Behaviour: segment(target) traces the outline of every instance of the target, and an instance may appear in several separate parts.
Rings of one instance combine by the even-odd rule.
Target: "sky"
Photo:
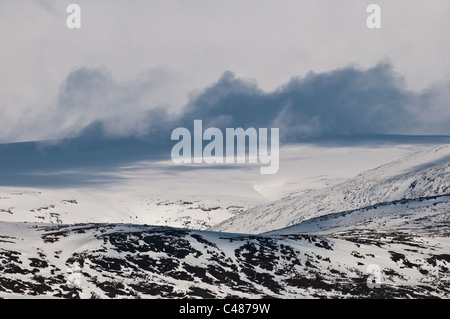
[[[106,135],[143,135],[168,125],[188,125],[196,116],[217,125],[279,125],[287,139],[334,134],[394,133],[399,134],[450,134],[449,90],[450,78],[450,43],[448,39],[450,2],[445,0],[347,1],[311,0],[191,0],[127,1],[123,0],[73,1],[49,0],[0,0],[0,143],[60,138],[81,135],[91,125],[100,122]],[[381,6],[381,29],[367,29],[366,24],[366,6],[375,2]],[[73,2],[81,6],[81,29],[68,29],[66,7]]]

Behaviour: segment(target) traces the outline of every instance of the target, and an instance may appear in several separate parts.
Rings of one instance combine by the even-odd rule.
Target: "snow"
[[[196,289],[220,298],[235,296],[246,298],[276,297],[281,298],[315,298],[369,296],[398,296],[405,292],[417,297],[429,296],[444,297],[450,293],[447,288],[450,281],[446,268],[450,262],[447,256],[449,241],[448,237],[417,238],[413,241],[395,241],[379,232],[365,234],[373,242],[353,241],[337,234],[327,238],[321,236],[267,235],[254,236],[126,224],[89,224],[70,226],[62,225],[0,222],[1,239],[0,244],[0,267],[7,269],[0,277],[1,297],[32,297],[40,290],[39,297],[73,297],[90,298],[93,293],[100,298],[114,298],[201,297],[195,293]],[[383,270],[382,289],[372,290],[366,288],[367,267],[374,263]],[[68,283],[75,267],[79,267],[80,284],[77,289],[68,288]],[[39,261],[45,265],[33,264],[33,260]],[[420,249],[414,249],[413,243],[419,245]]]
[[[228,167],[199,164],[192,166],[179,166],[167,161],[141,161],[125,165],[110,171],[90,172],[89,183],[78,185],[45,185],[45,187],[20,187],[0,186],[0,220],[22,222],[64,223],[66,224],[90,222],[108,223],[125,223],[130,222],[138,224],[159,225],[197,229],[207,229],[245,211],[253,207],[294,194],[301,194],[337,184],[364,170],[381,164],[389,159],[393,159],[426,147],[422,145],[415,147],[408,145],[398,146],[386,145],[378,148],[366,147],[323,147],[305,144],[301,145],[283,147],[280,152],[282,161],[279,173],[273,176],[259,174],[258,166],[234,165]],[[38,182],[40,174],[34,172],[35,177]],[[65,172],[57,171],[63,176]]]
[[[267,297],[285,298],[374,297],[449,297],[450,197],[450,146],[409,145],[349,146],[318,146],[304,144],[283,147],[279,175],[259,175],[259,167],[251,165],[179,167],[168,161],[141,161],[121,166],[110,171],[90,172],[89,180],[96,183],[33,186],[0,186],[0,298],[89,298],[93,296],[104,298],[193,298],[218,297],[262,298]],[[372,264],[378,265],[382,272],[382,290],[371,290],[366,287],[367,267]],[[75,271],[81,286],[72,289],[68,283]],[[37,181],[42,173],[35,172]]]
[[[399,160],[393,161],[362,173],[340,184],[315,190],[307,193],[299,194],[294,194],[285,198],[255,207],[242,214],[238,215],[210,229],[222,231],[260,233],[282,228],[297,224],[304,220],[323,215],[357,209],[380,203],[407,198],[414,198],[448,194],[450,190],[450,146],[446,145],[406,156]]]

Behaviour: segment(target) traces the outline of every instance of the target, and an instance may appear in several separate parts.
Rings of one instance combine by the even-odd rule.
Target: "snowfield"
[[[375,204],[397,200],[449,194],[450,190],[450,145],[445,145],[433,149],[414,154],[367,171],[349,179],[345,182],[331,187],[318,190],[297,196],[291,196],[251,209],[244,214],[239,215],[213,227],[212,230],[250,233],[261,233],[298,224],[304,220],[324,215],[367,207]]]
[[[36,187],[3,185],[0,189],[0,298],[273,298],[450,298],[450,145],[435,146],[387,145],[377,147],[323,147],[300,145],[285,148],[279,175],[262,178],[258,173],[259,169],[251,166],[227,168],[215,167],[176,168],[169,162],[148,163],[142,162],[117,168],[108,174],[106,184],[102,179],[104,172],[90,177],[101,182],[92,184]],[[381,271],[377,278],[371,271],[375,267]]]

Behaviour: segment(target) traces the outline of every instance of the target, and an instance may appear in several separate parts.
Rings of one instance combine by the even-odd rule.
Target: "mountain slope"
[[[253,233],[260,233],[295,225],[304,220],[328,214],[358,209],[380,203],[403,199],[410,199],[430,196],[445,195],[450,193],[450,145],[445,145],[430,150],[414,154],[365,172],[338,185],[301,195],[286,198],[253,208],[242,214],[225,221],[213,227],[211,230]]]
[[[450,256],[448,252],[448,237],[423,238],[402,236],[398,232],[395,240],[385,234],[368,241],[303,234],[278,236],[274,235],[244,235],[126,224],[98,224],[58,225],[0,222],[0,297],[103,298],[211,298],[215,297],[296,298],[344,297],[348,298],[399,297],[450,297],[448,269],[450,265]],[[375,263],[381,267],[381,289],[368,287],[367,282],[372,278],[367,268]]]
[[[77,298],[221,298],[229,297],[250,298],[426,298],[431,297],[446,298],[450,297],[450,244],[449,145],[431,150],[416,154],[363,173],[339,185],[280,200],[242,213],[220,225],[239,230],[245,234],[184,229],[190,227],[205,228],[224,214],[236,214],[244,207],[233,206],[222,198],[216,201],[163,199],[156,195],[150,197],[147,190],[136,193],[136,187],[109,194],[105,189],[98,205],[88,191],[65,189],[62,193],[49,189],[24,192],[7,192],[0,196],[0,298],[22,297]],[[369,287],[374,278],[373,267],[379,268],[381,288]],[[185,228],[146,226],[155,222],[178,224]],[[253,235],[250,231],[268,234]],[[105,218],[105,224],[95,219]]]
[[[272,235],[299,234],[299,233],[318,234],[325,236],[339,237],[343,234],[355,234],[355,238],[358,238],[357,233],[398,232],[407,233],[411,235],[431,237],[440,236],[446,236],[450,231],[450,195],[424,197],[413,199],[405,199],[382,203],[359,209],[329,214],[306,220],[298,224],[266,233]]]

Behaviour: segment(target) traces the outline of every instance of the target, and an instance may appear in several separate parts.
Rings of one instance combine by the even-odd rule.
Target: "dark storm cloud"
[[[254,83],[236,78],[229,72],[225,73],[218,82],[206,89],[189,103],[181,119],[181,124],[189,125],[193,119],[203,119],[206,126],[231,127],[279,127],[284,141],[297,141],[305,138],[340,135],[371,134],[412,134],[418,121],[408,108],[416,102],[417,96],[405,89],[401,78],[395,75],[389,63],[382,63],[366,71],[351,67],[320,74],[310,73],[303,78],[293,78],[285,85],[272,92],[263,92]]]
[[[227,127],[279,127],[282,141],[293,142],[314,138],[344,136],[348,137],[374,134],[449,134],[448,116],[442,115],[443,106],[448,100],[448,95],[442,94],[446,86],[436,86],[422,93],[408,91],[405,87],[402,78],[394,72],[390,63],[383,62],[369,69],[360,69],[353,66],[318,74],[311,72],[304,77],[293,78],[286,84],[271,92],[262,91],[256,83],[250,80],[237,78],[230,72],[225,72],[217,82],[192,96],[189,102],[177,116],[171,116],[162,108],[142,109],[136,107],[136,103],[145,92],[152,87],[152,81],[136,81],[133,85],[123,86],[117,85],[105,71],[84,69],[77,70],[70,74],[59,95],[59,114],[61,121],[69,123],[69,128],[79,131],[92,132],[92,125],[101,128],[100,131],[108,135],[126,136],[130,135],[151,136],[161,139],[169,139],[171,130],[177,127],[192,128],[194,119],[203,120],[204,127],[217,127],[223,129]]]

